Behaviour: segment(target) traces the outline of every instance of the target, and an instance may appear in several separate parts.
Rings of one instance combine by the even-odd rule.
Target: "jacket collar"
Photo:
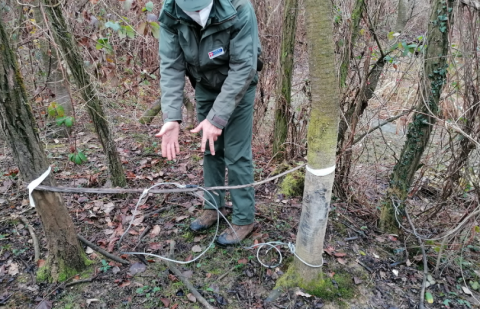
[[[232,19],[237,13],[236,9],[235,9],[230,0],[215,0],[210,14],[210,20],[206,26],[220,24]],[[188,15],[184,13],[182,9],[176,5],[175,0],[166,0],[163,8],[163,12],[164,12],[172,18],[178,21],[182,21],[190,24],[197,25]]]

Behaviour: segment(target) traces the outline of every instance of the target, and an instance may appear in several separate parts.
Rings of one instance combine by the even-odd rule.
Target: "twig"
[[[220,281],[227,276],[230,272],[234,271],[237,267],[238,266],[235,266],[233,267],[229,270],[213,281],[214,282]]]
[[[422,239],[418,236],[416,230],[406,209],[404,209],[404,211],[408,220],[410,227],[411,227],[414,234],[417,239],[422,251],[424,268],[423,274],[424,273],[420,298],[419,309],[424,309],[424,303],[426,284],[428,272],[428,267],[425,249]]]
[[[37,238],[33,228],[29,223],[27,219],[23,216],[20,216],[20,219],[28,229],[30,234],[32,238],[34,250],[34,261],[36,262],[39,260],[40,256],[40,250],[38,240],[38,238]]]
[[[359,265],[363,266],[366,270],[372,273],[373,271],[372,269],[362,262],[360,260],[356,259],[356,261]]]
[[[98,274],[93,277],[88,279],[86,279],[74,281],[71,282],[66,284],[65,287],[69,287],[75,285],[83,283],[89,283],[96,279],[98,276]]]
[[[394,121],[403,116],[413,111],[414,108],[412,106],[412,108],[397,115],[393,117],[391,117],[387,119],[383,122],[372,128],[358,137],[353,141],[352,145],[355,145],[367,135],[378,129],[387,124]]]
[[[197,290],[189,281],[172,262],[167,262],[167,265],[170,270],[179,278],[192,293],[196,298],[205,308],[210,309],[214,309],[207,301]],[[171,240],[173,241],[170,241],[170,256],[168,257],[172,258],[173,256],[175,245],[175,241]]]
[[[81,235],[77,234],[77,238],[82,242],[88,246],[92,249],[100,253],[106,257],[112,260],[120,263],[126,265],[130,264],[131,263],[107,252],[94,244],[87,240],[83,237]]]
[[[140,236],[137,243],[134,248],[135,249],[137,248],[143,238],[148,232],[151,228],[151,227],[149,224],[144,230]]]

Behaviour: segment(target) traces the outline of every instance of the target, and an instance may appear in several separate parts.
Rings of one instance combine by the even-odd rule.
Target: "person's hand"
[[[161,150],[162,148],[162,157],[167,157],[168,161],[176,158],[176,154],[180,152],[178,140],[179,130],[179,123],[175,121],[171,121],[173,122],[168,122],[163,125],[160,132],[155,135],[157,137],[161,137],[162,139]]]
[[[197,133],[203,130],[201,146],[201,152],[205,152],[207,140],[209,143],[209,148],[212,155],[215,155],[214,143],[222,133],[222,130],[218,128],[213,125],[206,119],[205,119],[194,129],[190,131],[193,133]]]

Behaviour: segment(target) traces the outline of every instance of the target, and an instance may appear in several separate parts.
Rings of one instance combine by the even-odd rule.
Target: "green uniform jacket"
[[[161,27],[160,32],[160,62],[162,99],[161,99],[164,122],[183,120],[181,111],[186,72],[198,83],[203,86],[219,93],[207,118],[214,126],[223,129],[226,125],[232,113],[244,95],[256,73],[257,65],[257,58],[261,51],[256,18],[253,8],[249,0],[215,0],[207,23],[204,29],[191,19],[175,4],[175,0],[165,0],[159,19]]]

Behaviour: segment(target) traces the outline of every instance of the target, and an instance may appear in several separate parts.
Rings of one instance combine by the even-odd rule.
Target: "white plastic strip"
[[[336,167],[335,165],[331,167],[324,169],[320,169],[316,170],[311,168],[307,165],[306,167],[307,171],[318,177],[321,177],[326,176],[334,172]]]
[[[35,207],[35,204],[32,195],[33,190],[41,184],[51,172],[51,168],[49,165],[49,167],[41,176],[34,180],[28,185],[29,195],[29,199],[31,207]]]

